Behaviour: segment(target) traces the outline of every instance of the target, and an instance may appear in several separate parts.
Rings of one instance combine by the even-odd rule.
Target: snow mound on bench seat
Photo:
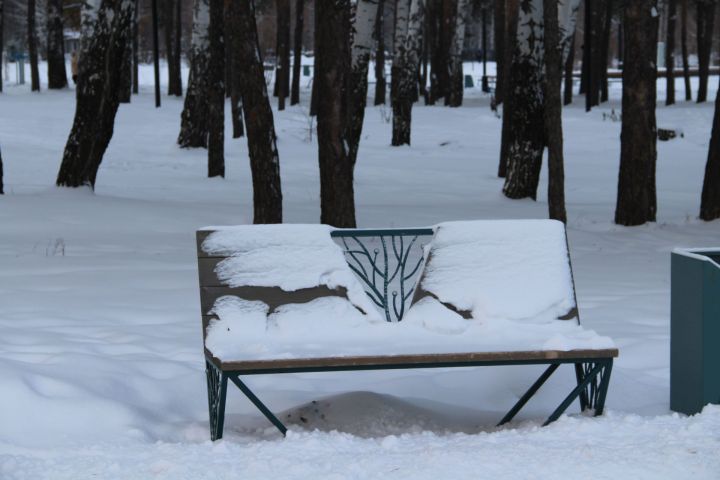
[[[281,224],[277,225],[247,225],[203,228],[214,231],[203,241],[202,248],[207,254],[228,257],[220,262],[215,269],[218,278],[231,287],[249,286],[264,287],[279,287],[287,292],[326,285],[330,289],[343,288],[347,290],[347,297],[352,303],[374,318],[380,318],[373,304],[348,266],[341,248],[330,238],[332,227],[325,225]]]
[[[610,339],[585,329],[573,322],[557,321],[552,324],[524,324],[511,320],[484,322],[466,319],[446,308],[434,299],[426,297],[411,308],[402,322],[381,322],[371,321],[341,297],[322,297],[307,303],[285,305],[268,315],[268,306],[261,302],[244,300],[229,296],[218,299],[213,310],[218,319],[211,321],[207,331],[206,348],[216,357],[223,361],[261,360],[386,355],[549,350],[598,349],[613,348],[614,344]]]

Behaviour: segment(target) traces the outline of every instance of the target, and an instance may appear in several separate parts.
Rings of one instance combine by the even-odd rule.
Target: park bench
[[[564,224],[547,220],[448,222],[432,228],[376,229],[334,229],[320,225],[265,225],[203,228],[196,233],[211,439],[222,438],[228,381],[236,385],[272,424],[285,435],[287,428],[243,381],[244,377],[261,374],[396,369],[417,369],[511,365],[548,365],[542,373],[497,425],[508,423],[562,364],[574,368],[577,382],[543,424],[554,422],[577,398],[582,411],[593,408],[595,416],[602,414],[614,359],[619,353],[610,340],[580,327]]]

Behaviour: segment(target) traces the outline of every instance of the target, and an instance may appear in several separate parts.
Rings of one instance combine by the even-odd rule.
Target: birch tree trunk
[[[715,12],[715,0],[696,0],[697,12],[696,10],[697,33],[697,45],[699,80],[698,91],[696,99],[697,103],[704,103],[707,99],[710,59],[712,46]]]
[[[701,199],[700,218],[704,220],[708,221],[720,218],[720,89],[719,87],[715,102],[715,110],[711,137],[705,173]]]
[[[263,66],[259,49],[254,2],[250,0],[240,2],[235,0],[225,0],[226,21],[230,22],[232,31],[232,52],[237,59],[239,87],[244,115],[247,120],[247,138],[253,186],[253,223],[282,223],[282,198],[278,152],[272,112],[266,86]]]
[[[408,8],[401,9],[399,2],[396,13],[395,52],[393,58],[392,75],[391,98],[393,113],[393,121],[392,146],[411,145],[411,133],[412,107],[416,93],[420,34],[423,22],[424,0],[410,0]]]
[[[675,31],[677,12],[677,0],[668,0],[667,24],[665,60],[666,70],[666,105],[671,105],[675,103],[675,77],[674,73],[675,53]]]
[[[61,89],[67,87],[67,76],[65,63],[63,33],[62,0],[46,0],[47,14],[46,24],[47,36],[47,54],[48,76],[48,89]]]
[[[193,10],[193,22],[190,53],[190,70],[187,90],[181,115],[181,127],[177,143],[183,148],[206,148],[209,130],[208,121],[208,98],[210,31],[210,0],[195,0]]]
[[[83,4],[82,15],[82,25],[76,96],[76,110],[73,125],[65,149],[57,180],[57,186],[75,187],[86,186],[94,187],[98,170],[105,151],[112,137],[115,116],[119,105],[119,80],[126,43],[130,40],[130,29],[132,0],[97,0]]]
[[[209,0],[208,57],[207,80],[208,138],[208,177],[225,176],[224,148],[224,113],[225,91],[225,53],[223,33],[224,29],[224,0]]]
[[[656,104],[656,84],[657,72],[656,67],[658,20],[656,0],[634,0],[624,2],[624,29],[625,35],[623,80],[621,144],[621,153],[617,203],[615,215],[615,223],[627,226],[639,225],[656,219],[656,189],[655,182],[657,133],[655,112]]]
[[[692,101],[691,83],[690,80],[688,55],[687,36],[688,6],[688,0],[681,0],[681,48],[685,94],[685,101]]]
[[[300,96],[299,96],[301,72],[303,39],[304,15],[304,0],[296,0],[296,14],[294,35],[293,74],[291,90],[291,105],[295,105],[299,103]]]
[[[36,30],[36,0],[28,0],[27,13],[27,40],[28,44],[29,60],[31,71],[31,91],[40,91],[40,86],[38,64],[37,39]]]
[[[462,105],[464,89],[462,56],[464,44],[465,32],[465,28],[468,14],[469,0],[456,0],[456,9],[454,17],[454,26],[450,43],[450,48],[448,56],[448,92],[445,102],[447,106],[454,107],[458,107]]]
[[[316,2],[317,21],[316,26],[317,68],[315,78],[319,94],[317,101],[317,127],[320,173],[321,207],[321,223],[343,228],[351,228],[356,226],[354,199],[353,172],[353,165],[346,140],[347,116],[347,103],[344,91],[349,79],[350,65],[350,48],[349,43],[350,21],[350,0],[339,0],[331,2]]]
[[[374,106],[386,104],[386,90],[385,67],[385,42],[384,40],[385,0],[379,0],[377,10],[377,15],[375,33],[376,41],[375,74],[376,82],[374,98]]]
[[[356,163],[361,133],[363,125],[368,89],[368,72],[370,57],[373,46],[373,35],[377,18],[378,0],[358,0],[355,15],[355,20],[352,26],[353,30],[352,39],[350,68],[348,82],[349,88],[347,100],[347,119],[345,136],[348,144],[348,156],[352,166]]]

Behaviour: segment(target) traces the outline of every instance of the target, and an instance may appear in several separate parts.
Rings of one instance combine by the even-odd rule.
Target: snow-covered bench
[[[284,435],[286,428],[241,379],[246,375],[302,372],[545,364],[549,366],[499,423],[509,422],[562,363],[574,366],[578,383],[544,423],[555,421],[577,397],[582,410],[593,408],[596,415],[602,414],[614,357],[619,353],[612,341],[580,326],[564,224],[547,220],[448,222],[429,229],[340,230],[321,225],[264,225],[205,228],[197,232],[198,257],[211,435],[212,440],[222,438],[227,381],[233,382]]]

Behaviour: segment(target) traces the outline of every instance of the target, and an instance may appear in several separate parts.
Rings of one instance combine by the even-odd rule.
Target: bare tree
[[[568,105],[572,103],[573,93],[573,84],[574,62],[576,39],[574,35],[570,46],[570,50],[564,65],[564,80],[563,101],[563,105]]]
[[[130,29],[131,41],[126,42],[124,54],[121,60],[123,66],[119,85],[119,99],[120,103],[130,103],[132,94],[133,82],[133,44],[132,40],[133,30],[133,23],[135,15],[134,11],[137,3],[136,1],[132,1],[130,7],[132,11],[131,14],[131,24]]]
[[[711,137],[705,173],[701,199],[700,218],[704,220],[708,221],[720,218],[720,89],[719,87],[715,102],[715,110]]]
[[[278,106],[279,110],[284,110],[285,106],[285,100],[288,96],[289,92],[290,60],[290,19],[291,15],[290,6],[290,0],[276,0],[277,24],[277,57],[276,76],[275,80],[276,84],[276,93],[278,97]]]
[[[375,70],[375,74],[376,82],[374,98],[374,105],[378,105],[385,104],[386,100],[385,60],[384,22],[385,16],[385,0],[379,0],[377,10],[377,16],[375,30],[376,43]]]
[[[690,80],[687,39],[688,35],[687,32],[688,10],[688,0],[681,0],[681,47],[683,70],[685,93],[685,101],[692,101],[691,83]]]
[[[304,14],[304,0],[296,0],[296,15],[294,35],[293,74],[291,90],[291,105],[295,105],[299,103],[300,99],[299,93],[300,89],[300,82],[302,58]]]
[[[225,22],[224,39],[226,65],[226,96],[230,96],[233,138],[239,138],[244,136],[244,126],[242,112],[242,105],[240,89],[240,81],[239,76],[241,67],[238,63],[238,56],[233,54],[232,48],[234,44],[233,35],[235,35],[234,31],[230,22]]]
[[[462,105],[464,87],[463,80],[463,66],[462,57],[468,12],[469,0],[455,0],[454,25],[450,39],[448,59],[448,92],[445,98],[446,105],[452,107],[458,107]]]
[[[40,91],[40,85],[38,65],[37,37],[36,32],[36,0],[28,0],[27,15],[27,37],[29,56],[29,61],[31,69],[31,91]]]
[[[254,223],[282,223],[282,197],[278,153],[272,112],[266,86],[263,66],[259,49],[254,1],[250,0],[245,1],[225,0],[226,22],[231,22],[233,34],[231,38],[233,55],[237,57],[239,89],[242,97],[242,106],[245,118],[251,120],[247,122],[247,137],[253,185],[253,193]]]
[[[507,28],[506,23],[506,0],[494,0],[494,42],[495,50],[496,72],[495,90],[493,108],[499,106],[503,101],[504,70],[505,58],[505,37]]]
[[[179,22],[181,5],[181,0],[164,0],[163,17],[163,22],[165,37],[166,56],[168,64],[168,95],[182,96],[182,85],[180,55],[179,46],[180,48],[181,22]]]
[[[667,26],[665,52],[666,78],[666,105],[671,105],[675,103],[675,76],[674,72],[675,54],[675,31],[677,12],[677,0],[669,0],[667,6]]]
[[[61,89],[67,87],[67,77],[65,65],[62,8],[63,4],[62,0],[46,0],[47,14],[46,24],[47,34],[47,54],[48,76],[48,89]]]
[[[207,105],[208,127],[208,177],[225,176],[224,148],[224,128],[225,72],[225,54],[223,33],[224,29],[224,0],[209,0],[208,56],[207,77]]]
[[[119,105],[119,81],[122,65],[121,59],[125,52],[126,42],[130,41],[130,29],[132,0],[101,0],[96,4],[85,2],[82,8],[82,26],[76,99],[76,110],[73,125],[68,138],[57,180],[57,185],[71,187],[87,186],[94,187],[98,170],[107,147],[112,137],[115,116]]]
[[[707,100],[710,59],[714,26],[715,10],[715,0],[696,0],[697,44],[699,85],[698,83],[697,103],[701,103]]]
[[[656,161],[656,143],[657,137],[655,112],[656,104],[656,65],[658,24],[657,7],[657,0],[635,0],[624,2],[624,27],[625,37],[624,54],[622,110],[621,151],[617,204],[615,215],[615,223],[628,226],[643,224],[650,221],[655,221],[657,208],[655,179]]]
[[[187,90],[184,102],[184,106],[181,116],[181,126],[177,144],[184,148],[190,148],[207,147],[207,142],[209,129],[208,122],[208,98],[210,31],[210,0],[195,0],[193,11],[193,22],[190,55],[190,70]]]
[[[511,114],[514,110],[512,104],[514,95],[508,95],[508,91],[514,88],[519,79],[513,79],[511,75],[511,70],[517,42],[518,13],[519,7],[519,0],[506,0],[506,30],[503,55],[504,57],[503,74],[504,78],[503,91],[503,104],[500,157],[498,168],[498,177],[505,178],[507,174],[508,152],[512,127],[511,122]]]

